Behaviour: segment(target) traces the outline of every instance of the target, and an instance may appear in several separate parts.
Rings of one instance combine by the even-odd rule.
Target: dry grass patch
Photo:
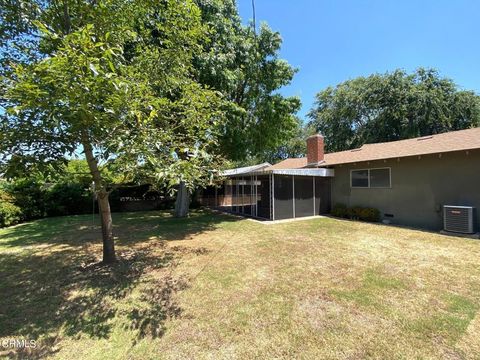
[[[185,358],[206,359],[221,358],[244,359],[264,358],[347,359],[370,358],[479,358],[480,248],[479,241],[453,238],[427,232],[331,219],[316,219],[265,226],[254,222],[207,212],[196,212],[188,219],[174,219],[164,212],[116,214],[116,235],[121,261],[112,267],[99,267],[96,263],[101,250],[98,229],[91,229],[89,217],[48,219],[0,231],[0,268],[3,278],[0,284],[0,338],[31,337],[39,340],[40,348],[26,355],[67,359],[74,353],[80,359],[176,359]],[[9,350],[11,356],[25,356]]]

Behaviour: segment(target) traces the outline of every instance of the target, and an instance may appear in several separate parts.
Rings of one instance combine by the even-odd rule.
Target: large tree
[[[247,26],[243,25],[237,9],[236,0],[195,0],[201,10],[202,22],[208,29],[206,37],[201,41],[202,50],[195,53],[193,62],[197,81],[221,93],[223,117],[217,128],[221,155],[239,165],[255,162],[270,160],[277,155],[285,154],[285,144],[301,130],[301,125],[295,115],[300,107],[300,100],[296,97],[283,97],[277,90],[291,82],[296,70],[284,60],[278,58],[282,41],[279,33],[271,30],[266,24],[262,24],[258,33],[254,28],[254,22]],[[175,210],[176,216],[186,216],[188,212],[189,197],[191,190],[182,180],[178,189]]]
[[[141,173],[148,177],[174,185],[175,181],[189,184],[209,173],[209,165],[215,162],[216,124],[218,117],[218,97],[216,93],[203,87],[193,79],[191,62],[193,54],[201,50],[199,43],[204,33],[199,10],[192,1],[176,0],[138,0],[134,2],[126,0],[81,0],[31,1],[3,0],[0,36],[7,47],[2,47],[2,72],[0,162],[6,175],[14,168],[27,170],[61,162],[81,149],[85,157],[96,189],[101,217],[103,240],[103,261],[107,263],[115,260],[111,213],[108,198],[110,189],[103,174],[111,165],[127,179]]]
[[[346,81],[334,87],[329,87],[317,94],[315,104],[309,114],[311,125],[325,136],[326,148],[330,151],[339,151],[358,147],[366,143],[383,142],[428,135],[454,130],[463,129],[480,125],[480,98],[472,91],[460,90],[452,80],[440,76],[436,70],[421,68],[410,74],[402,70],[381,74],[376,74],[366,77],[361,77]]]
[[[266,161],[273,164],[284,159],[289,158],[295,158],[302,157],[306,156],[307,147],[306,146],[306,139],[310,136],[315,134],[315,129],[311,126],[302,122],[301,119],[298,119],[298,123],[296,131],[292,132],[290,138],[285,141],[279,146],[260,155],[260,156],[256,162],[257,164],[262,161]]]
[[[300,100],[296,97],[285,97],[278,92],[280,88],[290,84],[296,71],[287,61],[278,58],[282,41],[280,34],[270,29],[266,24],[262,24],[258,31],[254,29],[255,23],[243,25],[237,9],[236,0],[195,0],[202,12],[202,20],[209,30],[208,37],[202,42],[204,50],[196,55],[194,61],[198,80],[223,94],[226,101],[224,109],[226,114],[221,129],[221,149],[224,155],[232,160],[243,161],[249,157],[264,158],[275,151],[299,131],[299,122],[295,115],[300,107]]]

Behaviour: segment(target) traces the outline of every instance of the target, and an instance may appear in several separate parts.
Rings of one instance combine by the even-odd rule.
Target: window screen
[[[291,175],[274,175],[274,220],[293,218],[293,183]]]
[[[238,210],[237,203],[238,205],[238,186],[236,182],[236,179],[233,179],[232,184],[232,210],[233,212],[237,212]]]
[[[383,168],[381,169],[371,169],[370,172],[370,187],[373,188],[386,188],[390,187],[390,169],[388,168]]]
[[[327,177],[315,177],[315,209],[316,215],[329,213],[331,208],[331,179]]]
[[[271,192],[270,185],[270,180],[269,176],[257,176],[258,183],[257,194],[257,206],[258,212],[257,216],[261,218],[270,219],[271,216],[270,211]]]
[[[368,170],[353,170],[351,173],[351,187],[369,187],[368,174]]]
[[[310,177],[298,176],[294,176],[295,206],[295,217],[310,216],[314,215],[314,211],[313,184],[314,178]]]

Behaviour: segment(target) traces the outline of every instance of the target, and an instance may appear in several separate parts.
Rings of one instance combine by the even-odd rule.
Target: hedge
[[[90,214],[94,211],[98,213],[98,205],[93,202],[91,189],[85,181],[66,181],[62,179],[57,184],[47,183],[44,179],[32,177],[28,179],[24,178],[9,182],[0,182],[0,227],[9,226],[22,221],[27,221],[45,217],[56,216]],[[174,207],[174,198],[169,197],[166,189],[153,190],[151,185],[128,185],[117,188],[111,193],[109,199],[112,212],[123,211],[126,203],[122,198],[130,198],[138,200],[158,200],[156,209],[169,209]]]
[[[11,195],[4,191],[0,189],[0,227],[4,227],[14,225],[22,220],[22,212],[20,208],[13,203],[14,199]]]
[[[41,218],[45,216],[45,195],[46,191],[44,182],[34,178],[30,179],[20,179],[8,184],[5,188],[5,191],[9,193],[13,198],[13,203],[22,210],[22,221],[26,221]]]
[[[45,195],[45,208],[46,216],[55,216],[74,215],[87,214],[92,212],[92,195],[90,190],[83,185],[78,183],[60,183],[49,188]]]
[[[371,222],[380,222],[380,211],[375,208],[354,206],[356,207],[350,207],[350,208],[343,204],[338,203],[334,206],[331,211],[331,215],[342,218],[346,218],[355,220],[359,220]]]

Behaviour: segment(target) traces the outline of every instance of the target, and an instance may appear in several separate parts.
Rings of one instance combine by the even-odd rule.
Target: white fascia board
[[[256,172],[260,171],[265,168],[271,166],[271,164],[267,162],[264,163],[252,166],[225,170],[221,172],[220,171],[220,175],[225,176],[231,176],[245,174]]]
[[[305,168],[299,169],[281,169],[262,171],[258,171],[250,173],[252,175],[267,175],[271,174],[288,175],[307,176],[320,177],[334,177],[334,169],[326,168],[317,168],[313,169]]]
[[[300,169],[284,169],[272,170],[271,172],[274,174],[291,175],[306,176],[329,177],[333,177],[334,175],[334,169],[320,168],[311,169],[307,168],[304,168]]]

